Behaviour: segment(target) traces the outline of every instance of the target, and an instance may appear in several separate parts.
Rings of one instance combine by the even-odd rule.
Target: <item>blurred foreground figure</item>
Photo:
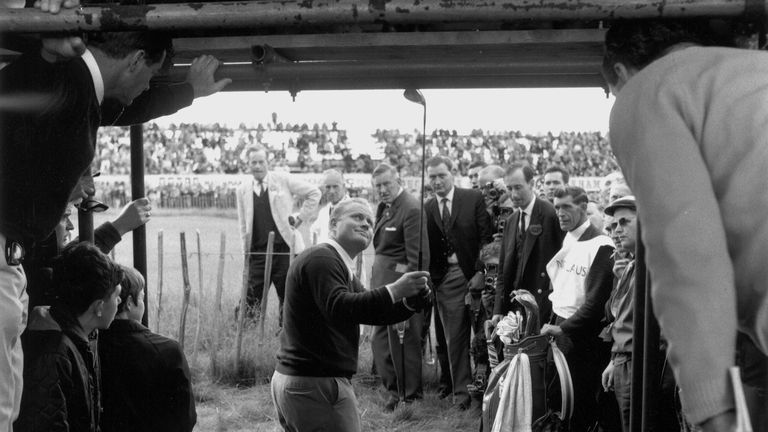
[[[669,344],[668,354],[676,375],[686,416],[707,431],[730,431],[734,424],[734,401],[727,370],[735,364],[737,331],[746,335],[744,345],[738,346],[742,361],[764,365],[741,371],[747,386],[765,387],[765,355],[768,350],[768,266],[764,265],[768,250],[768,199],[764,180],[768,167],[768,53],[719,47],[699,47],[701,34],[691,24],[666,21],[629,21],[615,23],[607,33],[603,73],[617,99],[611,114],[610,143],[641,209],[649,209],[638,214],[652,282],[652,295],[656,315]],[[755,348],[744,360],[745,345]]]
[[[24,377],[24,386],[19,417],[12,427],[15,432],[56,432],[61,431],[96,432],[100,430],[101,403],[99,363],[91,341],[95,330],[107,328],[114,319],[120,299],[122,272],[119,267],[95,247],[87,243],[79,243],[66,247],[54,264],[52,276],[57,298],[52,306],[39,306],[32,311],[28,328],[22,337],[23,348],[25,352]]]
[[[318,431],[355,432],[362,430],[358,405],[350,379],[357,369],[359,341],[359,324],[388,325],[405,320],[424,305],[424,297],[428,296],[428,272],[407,272],[393,283],[366,291],[354,274],[354,258],[370,244],[373,234],[373,215],[366,200],[354,198],[339,203],[331,215],[329,240],[306,250],[296,258],[290,267],[286,281],[283,330],[281,334],[276,369],[271,381],[272,396],[281,426],[288,432]]]

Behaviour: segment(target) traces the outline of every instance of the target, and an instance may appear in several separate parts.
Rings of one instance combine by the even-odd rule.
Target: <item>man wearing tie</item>
[[[345,200],[349,199],[347,192],[343,175],[341,172],[335,169],[329,169],[324,171],[323,186],[326,200],[326,204],[319,209],[317,217],[310,230],[310,241],[313,245],[325,241],[329,238],[329,229],[330,215],[337,204]]]
[[[545,267],[555,254],[560,250],[565,233],[561,229],[553,206],[548,201],[534,197],[534,171],[528,164],[514,163],[509,166],[504,177],[508,192],[513,204],[517,210],[506,220],[499,261],[493,321],[496,325],[500,319],[511,310],[511,292],[520,289],[528,290],[536,299],[539,310],[539,323],[543,324],[549,322],[552,306],[548,297],[550,293],[550,280]]]
[[[269,231],[274,231],[274,254],[271,271],[271,280],[276,289],[280,303],[280,322],[282,322],[282,306],[284,295],[285,280],[290,260],[289,253],[300,253],[304,247],[302,237],[296,230],[301,223],[314,217],[321,194],[317,188],[286,173],[270,171],[266,150],[260,147],[251,147],[245,153],[253,177],[252,181],[244,181],[237,191],[237,201],[238,219],[243,249],[248,255],[246,262],[248,278],[247,313],[252,316],[258,313],[263,291],[267,244]],[[291,224],[289,217],[297,198],[303,201],[299,214]]]
[[[491,241],[491,223],[482,194],[479,190],[455,188],[452,173],[453,163],[449,158],[439,155],[427,160],[427,176],[435,194],[425,205],[430,253],[430,272],[436,291],[436,326],[437,352],[441,367],[441,396],[454,395],[455,406],[460,409],[468,409],[471,402],[467,387],[471,380],[469,349],[471,325],[465,299],[470,289],[481,289],[484,282],[484,264],[479,259],[480,248]]]
[[[374,287],[382,286],[395,281],[404,273],[419,270],[418,256],[419,252],[419,236],[421,232],[423,243],[426,247],[426,230],[420,230],[421,210],[419,200],[402,188],[399,177],[394,168],[386,164],[380,164],[372,173],[374,190],[378,193],[380,202],[377,210],[373,241],[375,254],[370,285]],[[394,410],[400,398],[404,395],[404,402],[409,402],[422,397],[422,335],[425,317],[423,312],[414,313],[407,321],[388,326],[375,326],[372,339],[372,351],[377,370],[382,379],[382,383],[389,394],[385,407],[388,412]],[[429,260],[429,251],[423,248],[422,269]],[[404,355],[405,371],[401,363],[402,359]]]

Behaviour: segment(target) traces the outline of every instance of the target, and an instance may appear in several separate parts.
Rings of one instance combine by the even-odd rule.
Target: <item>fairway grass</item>
[[[157,327],[158,284],[158,232],[163,235],[162,310],[159,322],[159,333],[178,340],[183,296],[183,283],[179,234],[185,231],[191,291],[191,300],[187,315],[185,335],[185,351],[193,377],[193,385],[197,403],[198,422],[195,431],[206,432],[264,432],[281,431],[271,399],[269,383],[275,364],[275,354],[279,346],[277,338],[277,297],[273,288],[270,292],[263,341],[257,323],[249,323],[244,334],[240,371],[234,368],[236,337],[235,309],[242,289],[243,258],[235,210],[181,210],[153,209],[153,217],[147,225],[147,282],[149,327],[154,331]],[[393,414],[383,411],[386,396],[377,377],[369,375],[372,361],[370,342],[361,343],[358,373],[353,380],[360,407],[363,431],[379,432],[390,431],[477,431],[479,427],[479,404],[469,411],[458,411],[450,408],[450,400],[438,400],[436,390],[437,366],[424,364],[425,397],[408,406],[399,405]],[[213,309],[220,253],[220,236],[223,231],[226,237],[221,313]],[[130,266],[133,261],[132,236],[128,234],[115,249],[115,260]],[[95,216],[94,226],[117,217],[118,211],[111,209]],[[214,378],[211,372],[212,353],[216,354],[220,374]],[[216,315],[222,320],[222,336],[216,339],[214,325]],[[202,291],[200,281],[198,267],[202,267]],[[197,231],[200,235],[200,252],[197,247]]]

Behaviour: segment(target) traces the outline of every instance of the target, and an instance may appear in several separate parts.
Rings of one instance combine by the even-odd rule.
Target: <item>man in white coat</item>
[[[310,229],[310,241],[312,244],[324,242],[329,239],[329,231],[330,215],[337,204],[348,199],[349,199],[343,175],[341,172],[335,169],[329,169],[323,172],[323,182],[322,186],[325,192],[326,203],[318,211],[317,216]]]
[[[280,303],[280,322],[282,322],[282,307],[284,296],[285,282],[291,253],[300,253],[304,248],[303,239],[296,229],[304,222],[314,218],[321,195],[319,189],[308,183],[286,173],[269,170],[269,162],[266,150],[261,147],[252,147],[246,150],[246,161],[253,177],[251,181],[244,181],[237,191],[238,218],[243,250],[247,253],[246,268],[248,288],[247,295],[247,313],[253,317],[258,312],[262,297],[265,272],[266,252],[269,233],[274,232],[274,253],[270,275],[277,292]],[[296,200],[302,201],[297,217],[291,218]]]

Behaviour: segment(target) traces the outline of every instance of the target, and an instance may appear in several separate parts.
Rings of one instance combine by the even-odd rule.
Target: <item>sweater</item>
[[[351,377],[357,370],[359,339],[359,324],[378,325],[388,325],[407,320],[413,313],[404,306],[402,302],[394,303],[385,286],[365,291],[358,281],[350,278],[350,272],[336,250],[330,244],[321,244],[303,251],[290,266],[287,277],[283,310],[283,326],[277,358],[276,370],[285,375],[323,377]]]
[[[763,180],[768,169],[768,103],[768,54],[757,51],[709,47],[690,47],[669,53],[638,72],[622,88],[611,113],[610,140],[617,159],[636,198],[652,283],[652,298],[660,326],[668,341],[668,355],[679,385],[684,409],[690,420],[698,423],[734,407],[727,369],[733,365],[737,329],[747,334],[764,353],[768,352],[768,267],[764,264],[768,251],[768,198]]]

